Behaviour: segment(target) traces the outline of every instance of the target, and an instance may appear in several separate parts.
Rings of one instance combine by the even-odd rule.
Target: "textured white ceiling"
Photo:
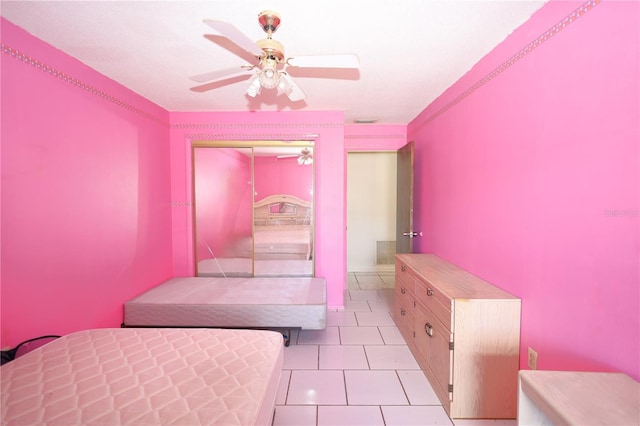
[[[431,102],[543,5],[545,1],[518,1],[340,0],[280,0],[138,1],[1,1],[0,12],[4,18],[170,111],[343,110],[347,124],[358,118],[375,118],[380,123],[407,124]],[[282,23],[273,37],[284,44],[286,56],[350,53],[359,55],[360,70],[289,69],[290,74],[308,96],[304,101],[292,102],[285,96],[276,96],[273,91],[265,91],[255,99],[246,96],[247,79],[219,87],[214,84],[204,85],[190,81],[188,76],[247,64],[252,57],[220,36],[202,22],[205,18],[228,21],[254,40],[266,37],[257,21],[258,12],[266,9],[275,10],[282,16]]]

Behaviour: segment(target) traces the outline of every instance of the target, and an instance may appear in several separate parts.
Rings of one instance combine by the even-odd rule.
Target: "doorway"
[[[396,247],[396,213],[397,151],[382,151],[380,152],[348,152],[347,157],[347,265],[348,289],[365,290],[380,288],[390,288],[394,286],[394,266]]]

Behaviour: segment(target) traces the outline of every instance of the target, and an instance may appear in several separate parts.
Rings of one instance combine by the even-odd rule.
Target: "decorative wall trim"
[[[400,139],[404,140],[408,137],[405,135],[345,135],[345,140],[348,139],[355,139],[359,140],[368,139]]]
[[[316,140],[319,135],[315,134],[294,134],[272,133],[249,134],[243,133],[209,133],[207,134],[189,134],[185,135],[185,139],[192,141],[208,141],[212,140],[223,141],[234,141],[238,140],[242,141],[267,140],[290,141],[307,141]]]
[[[2,53],[27,65],[29,65],[52,76],[114,104],[117,106],[160,124],[164,126],[168,127],[169,123],[165,120],[143,110],[82,81],[56,69],[5,44],[2,42],[0,46]]]
[[[194,123],[176,124],[169,125],[171,128],[176,129],[258,129],[271,128],[275,129],[288,128],[340,128],[344,127],[344,123],[328,123],[324,122],[318,123],[282,123],[262,122],[260,123],[202,123],[198,124]]]
[[[496,68],[465,91],[460,95],[448,103],[433,114],[421,121],[414,129],[418,129],[423,127],[459,103],[478,89],[510,67],[538,47],[591,10],[602,2],[602,0],[588,0],[559,22],[554,25]]]

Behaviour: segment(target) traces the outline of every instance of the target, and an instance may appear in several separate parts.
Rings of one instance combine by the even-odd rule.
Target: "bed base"
[[[326,281],[322,278],[300,277],[258,278],[175,277],[124,303],[124,314],[123,327],[132,328],[216,328],[262,330],[281,331],[286,345],[291,341],[291,331],[295,329],[308,330],[320,330],[326,328],[327,307],[326,302]]]
[[[238,330],[242,329],[262,331],[272,331],[281,333],[283,337],[283,343],[285,347],[289,347],[291,342],[292,331],[296,330],[297,331],[301,330],[301,327],[271,327],[267,328],[263,327],[221,327],[199,326],[154,326],[150,325],[138,326],[126,325],[122,323],[120,328],[167,328],[190,329],[197,329],[201,328],[208,329],[223,329]]]

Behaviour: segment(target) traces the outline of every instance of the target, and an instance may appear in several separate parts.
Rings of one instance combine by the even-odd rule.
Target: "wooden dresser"
[[[640,424],[640,383],[623,373],[607,372],[546,371],[522,370],[520,375],[518,424],[523,426],[544,425],[573,425],[577,426],[590,425],[626,425],[630,426]]]
[[[393,317],[414,356],[430,382],[450,418],[517,418],[517,408],[521,300],[431,254],[397,254],[396,259],[396,279]]]

